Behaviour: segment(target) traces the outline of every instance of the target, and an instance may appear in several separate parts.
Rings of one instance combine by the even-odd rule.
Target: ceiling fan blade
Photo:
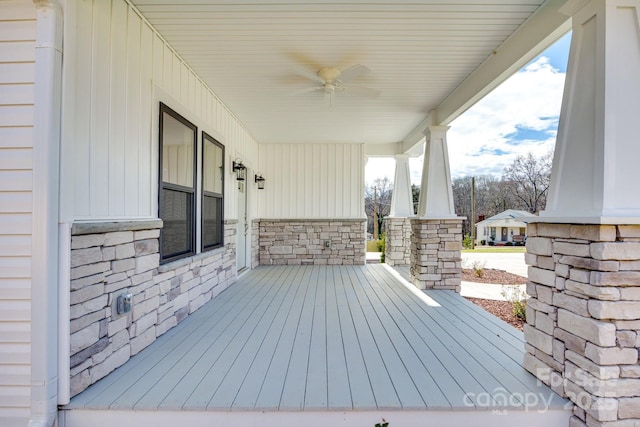
[[[371,71],[369,68],[363,65],[355,65],[348,68],[343,71],[338,79],[343,83],[349,81],[367,74]]]
[[[358,96],[362,97],[375,98],[380,96],[381,92],[375,89],[361,86],[343,86],[343,90],[340,91],[340,93],[349,96]]]
[[[294,96],[299,95],[303,95],[308,93],[319,92],[323,92],[323,88],[321,87],[309,87],[302,89],[293,92],[290,94]]]
[[[315,71],[312,71],[306,68],[302,67],[298,66],[300,67],[295,67],[295,72],[299,75],[304,77],[312,81],[317,82],[323,84],[325,83]]]
[[[285,53],[287,57],[301,67],[314,70],[319,70],[324,66],[319,63],[309,56],[304,54],[304,53],[292,51],[289,51]]]

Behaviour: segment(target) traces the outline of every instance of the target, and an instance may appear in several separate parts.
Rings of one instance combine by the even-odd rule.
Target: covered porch
[[[558,425],[608,427],[637,424],[640,419],[640,199],[637,182],[640,45],[640,0],[520,0],[455,2],[434,0],[400,3],[377,1],[284,2],[201,0],[179,5],[173,0],[13,0],[4,11],[0,40],[10,48],[3,55],[5,97],[0,188],[0,255],[3,315],[0,319],[0,395],[11,397],[0,406],[0,424],[11,426],[142,425],[356,425],[487,425]],[[453,203],[446,134],[452,121],[570,28],[573,35],[547,207],[528,231],[529,299],[524,338],[481,313],[458,296],[462,231]],[[409,265],[412,287],[385,266],[365,266],[363,188],[365,159],[378,156],[397,159],[391,215],[396,235],[390,262]],[[425,153],[417,215],[413,214],[407,159]],[[573,413],[525,370],[573,402]]]
[[[523,368],[524,346],[523,334],[449,290],[419,291],[387,264],[356,266],[273,266],[254,269],[121,367],[71,400],[62,410],[62,426],[103,425],[137,426],[152,423],[159,426],[172,425],[279,426],[374,425],[385,420],[393,427],[416,425],[476,425],[567,426],[572,407]]]

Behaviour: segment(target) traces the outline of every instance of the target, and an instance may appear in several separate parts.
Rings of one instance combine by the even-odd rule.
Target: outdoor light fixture
[[[258,189],[264,189],[265,183],[265,178],[263,178],[261,174],[257,174],[254,179],[258,186]]]
[[[245,181],[246,177],[246,167],[241,163],[243,162],[239,159],[238,159],[232,162],[232,168],[234,172],[236,172],[238,182],[239,181]]]

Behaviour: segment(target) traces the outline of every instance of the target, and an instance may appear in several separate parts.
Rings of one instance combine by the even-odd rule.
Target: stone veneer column
[[[640,367],[638,360],[640,325],[640,196],[637,187],[637,159],[640,155],[637,132],[637,120],[640,110],[640,0],[569,0],[560,10],[572,17],[573,34],[553,167],[546,209],[530,227],[527,244],[529,271],[527,314],[525,368],[576,404],[570,426],[598,426],[621,427],[640,426]]]
[[[461,273],[461,255],[462,219],[445,219],[441,220],[431,219],[411,218],[411,264],[410,268],[412,283],[421,289],[444,289],[460,291]]]
[[[259,236],[260,228],[260,219],[253,219],[251,225],[252,229],[251,236],[251,269],[254,269],[260,265],[260,245],[259,247],[260,240]]]
[[[385,262],[391,266],[398,265],[410,265],[411,243],[411,225],[410,218],[403,218],[387,217],[385,220]]]
[[[425,130],[426,141],[421,190],[418,207],[418,217],[410,219],[411,226],[410,269],[412,282],[420,289],[447,289],[460,291],[461,274],[462,218],[457,217],[454,209],[446,134],[448,126],[431,126]]]
[[[526,260],[529,265],[527,320],[524,331],[527,343],[524,366],[546,384],[577,405],[570,426],[603,426],[628,427],[640,425],[640,366],[638,362],[638,350],[640,346],[640,225],[581,225],[540,223],[529,225]]]
[[[409,155],[398,155],[394,157],[396,163],[394,181],[394,190],[392,196],[390,214],[385,220],[385,262],[390,265],[410,265],[410,246],[411,226],[409,221],[409,217],[414,217],[414,212],[413,201],[411,189],[409,163]]]

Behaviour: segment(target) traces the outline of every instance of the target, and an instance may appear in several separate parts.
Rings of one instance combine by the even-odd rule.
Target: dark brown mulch
[[[513,308],[511,303],[507,301],[500,301],[481,299],[467,297],[467,299],[482,308],[516,328],[522,331],[523,330],[524,320],[517,318],[513,313]]]
[[[501,270],[493,269],[483,269],[481,277],[477,276],[473,269],[463,269],[462,274],[462,280],[470,282],[495,284],[500,285],[506,285],[525,284],[527,278]],[[466,298],[470,301],[509,324],[522,331],[525,321],[516,317],[513,313],[513,308],[511,302],[505,301],[500,301],[472,298]]]
[[[507,285],[522,284],[526,283],[527,278],[501,270],[493,269],[483,269],[481,275],[481,276],[476,275],[473,269],[462,269],[462,281],[474,282],[478,283],[501,284]]]

